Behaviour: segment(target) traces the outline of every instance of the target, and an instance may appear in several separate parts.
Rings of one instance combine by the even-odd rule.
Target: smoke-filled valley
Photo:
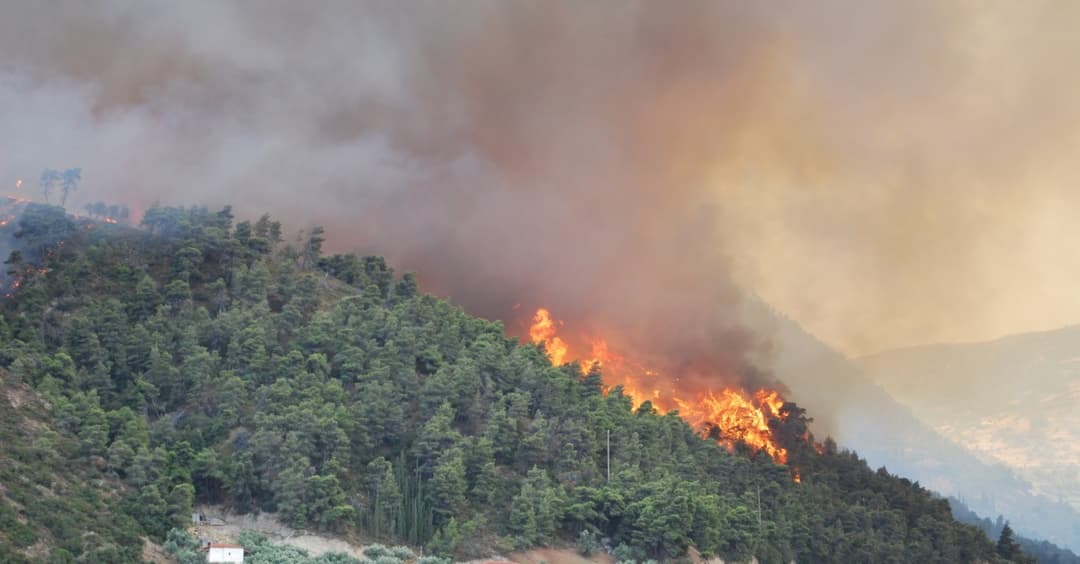
[[[62,410],[42,425],[79,444],[63,454],[86,463],[134,506],[152,484],[170,508],[162,518],[123,508],[153,541],[163,542],[190,484],[195,500],[284,513],[295,524],[439,547],[443,555],[480,557],[463,544],[506,549],[572,542],[587,531],[644,559],[679,557],[688,547],[729,558],[812,561],[896,555],[898,559],[1010,559],[1009,546],[991,548],[944,513],[939,500],[888,473],[960,499],[983,517],[1005,516],[1021,535],[1080,549],[1080,508],[1056,494],[1076,491],[1079,478],[1053,460],[1054,474],[1026,474],[989,455],[999,437],[951,433],[958,421],[920,410],[926,404],[957,406],[982,373],[958,375],[954,385],[926,386],[897,368],[881,389],[850,358],[915,344],[985,339],[1080,321],[1073,285],[1079,274],[1075,151],[1080,148],[1080,77],[1070,66],[1080,46],[1071,2],[740,5],[722,2],[325,2],[314,8],[291,2],[143,3],[109,0],[73,4],[0,0],[0,185],[6,319],[5,385]],[[597,441],[615,420],[636,430],[619,448],[647,447],[680,463],[634,463],[641,475],[616,477],[629,500],[615,512]],[[837,510],[835,522],[803,523],[778,507],[813,511],[829,496],[876,511],[866,534],[899,537],[899,546],[850,540],[865,517]],[[685,536],[671,542],[650,538],[645,516],[665,496],[688,500]],[[184,440],[195,452],[168,477],[131,476],[124,467]],[[312,452],[287,442],[305,408],[336,433],[306,435]],[[817,538],[836,523],[845,547],[825,549],[801,537],[804,525]],[[121,320],[154,344],[145,350],[104,330]],[[88,555],[95,551],[53,531],[41,541]],[[750,492],[767,497],[777,517],[767,532]],[[433,482],[456,493],[459,465],[464,492],[452,499],[420,493]],[[915,526],[921,511],[950,532],[939,538]],[[85,428],[97,408],[109,424],[104,440]],[[383,507],[376,492],[392,481],[403,501]],[[310,385],[322,391],[291,403],[281,394]],[[846,447],[889,471],[866,474]],[[194,455],[228,460],[212,471],[194,463]],[[278,488],[282,479],[311,485],[304,495]],[[558,440],[572,445],[580,464],[565,462]],[[465,311],[428,301],[422,291],[441,296]],[[504,417],[515,433],[489,435]],[[365,407],[364,393],[396,407]],[[692,462],[721,472],[714,484]],[[239,355],[266,354],[252,369]],[[570,413],[598,409],[603,422]],[[21,523],[48,520],[16,511]],[[623,410],[649,422],[625,423]]]

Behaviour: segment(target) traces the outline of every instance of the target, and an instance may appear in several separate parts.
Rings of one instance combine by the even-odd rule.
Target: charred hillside
[[[20,282],[0,307],[1,362],[13,384],[41,398],[39,417],[72,439],[66,448],[42,446],[45,458],[21,477],[5,473],[0,504],[0,556],[9,561],[61,558],[59,550],[93,560],[98,549],[86,536],[59,544],[20,525],[36,526],[33,489],[11,487],[55,467],[83,469],[115,487],[98,501],[127,522],[125,536],[113,536],[113,561],[137,560],[132,540],[143,534],[158,540],[187,520],[193,502],[225,503],[239,510],[273,511],[290,524],[422,546],[426,552],[468,559],[535,545],[578,543],[584,551],[609,546],[622,560],[681,557],[691,548],[729,560],[794,561],[965,562],[1004,560],[981,530],[955,521],[947,503],[911,481],[871,469],[856,455],[826,440],[818,451],[807,433],[808,414],[789,402],[767,423],[788,464],[781,464],[764,449],[706,432],[606,384],[602,367],[584,373],[579,363],[553,365],[544,349],[508,336],[502,324],[469,316],[461,308],[419,291],[413,275],[397,275],[382,258],[322,254],[323,230],[313,229],[295,245],[282,242],[280,225],[266,216],[255,222],[236,221],[229,210],[151,208],[138,229],[94,221],[88,229],[57,208],[35,206],[6,228],[18,247],[6,264]],[[1,469],[30,454],[4,450]]]

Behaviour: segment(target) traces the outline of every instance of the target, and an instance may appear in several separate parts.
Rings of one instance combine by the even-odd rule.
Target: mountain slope
[[[911,408],[916,415],[942,433],[966,445],[983,459],[1005,464],[1034,485],[1037,492],[1052,498],[1061,498],[1080,510],[1080,409],[1080,325],[1050,331],[1017,335],[980,343],[924,346],[885,352],[858,360],[866,374]]]
[[[953,520],[947,503],[907,480],[871,470],[856,456],[827,443],[821,455],[804,439],[807,421],[796,404],[785,405],[786,417],[770,421],[789,452],[790,467],[741,447],[732,452],[697,433],[677,416],[633,405],[618,389],[603,394],[599,373],[582,374],[575,364],[554,367],[538,348],[507,338],[501,324],[471,317],[449,303],[420,293],[411,275],[397,277],[380,257],[322,256],[320,229],[298,248],[280,245],[271,219],[235,224],[229,210],[155,208],[147,211],[144,231],[101,225],[82,227],[55,207],[27,209],[19,224],[21,257],[9,261],[19,288],[0,308],[1,360],[22,383],[50,399],[42,417],[67,427],[81,445],[54,462],[72,467],[94,466],[135,496],[136,503],[110,505],[157,540],[188,519],[192,501],[271,511],[292,525],[404,541],[437,553],[473,558],[520,547],[607,540],[623,558],[676,558],[693,546],[704,554],[768,562],[807,561],[948,562],[997,561],[993,545],[980,530]],[[26,553],[20,544],[5,550]]]
[[[0,369],[0,562],[11,563],[43,560],[50,555],[60,561],[80,555],[90,562],[116,562],[137,559],[141,553],[143,530],[126,511],[132,498],[130,490],[101,470],[100,461],[87,460],[85,464],[71,465],[66,461],[77,457],[86,444],[65,428],[62,422],[46,416],[51,407],[37,393],[5,371]]]
[[[889,470],[916,480],[937,492],[961,498],[977,512],[984,515],[1006,515],[1018,532],[1032,538],[1043,538],[1074,549],[1080,548],[1080,513],[1068,505],[1038,493],[1030,483],[1002,464],[983,459],[967,450],[970,445],[947,438],[922,420],[904,403],[902,394],[896,399],[864,373],[861,368],[805,331],[795,322],[771,311],[759,302],[750,302],[745,315],[749,322],[770,333],[773,339],[772,364],[777,376],[791,388],[794,397],[816,417],[819,432],[832,433],[843,445],[854,449],[874,466],[886,466]],[[962,383],[954,389],[942,389],[938,398],[971,398]],[[950,385],[950,377],[939,376],[929,381]]]
[[[1036,558],[1038,562],[1050,564],[1080,564],[1080,556],[1066,549],[1061,548],[1047,541],[1038,541],[1021,536],[1016,536],[1015,540],[1023,549],[1025,553]],[[981,517],[970,509],[960,500],[956,498],[948,498],[949,503],[956,518],[962,522],[977,526],[993,539],[999,538],[1007,522],[999,515],[996,520]]]

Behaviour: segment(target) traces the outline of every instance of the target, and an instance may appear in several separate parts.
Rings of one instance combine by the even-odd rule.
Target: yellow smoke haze
[[[662,354],[697,339],[696,355],[720,342],[724,357],[756,349],[731,314],[737,286],[747,288],[850,355],[927,341],[970,340],[1080,321],[1080,223],[1073,219],[1080,206],[1080,72],[1080,2],[987,1],[837,2],[321,2],[313,6],[284,1],[59,3],[0,0],[0,179],[8,186],[47,167],[81,166],[86,173],[78,198],[145,204],[234,203],[246,214],[270,210],[290,223],[326,225],[334,248],[378,251],[476,313],[516,320],[510,305],[527,299],[581,323],[619,326],[630,347],[649,342]]]

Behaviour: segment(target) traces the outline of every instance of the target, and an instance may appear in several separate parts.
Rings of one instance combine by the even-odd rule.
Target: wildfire
[[[567,344],[557,336],[557,329],[548,309],[541,308],[536,311],[529,333],[533,343],[543,346],[552,362],[557,365],[562,365],[568,353]]]
[[[103,219],[106,223],[113,224],[117,224],[118,220],[114,218],[110,217],[106,217]]]
[[[761,389],[753,393],[734,387],[688,393],[673,386],[656,372],[611,351],[606,340],[599,338],[584,338],[590,349],[590,358],[581,360],[586,370],[596,363],[603,368],[605,381],[609,386],[621,385],[636,407],[647,401],[663,412],[675,411],[692,426],[730,449],[740,442],[746,444],[755,452],[764,451],[777,462],[786,463],[788,454],[778,443],[769,422],[782,421],[787,417],[781,410],[785,402],[777,391]],[[570,347],[558,334],[559,321],[553,319],[549,310],[540,307],[534,316],[528,333],[534,344],[542,345],[553,363],[560,366],[570,358]]]
[[[718,440],[733,449],[735,442],[742,440],[757,451],[764,450],[775,460],[782,463],[787,462],[787,451],[776,443],[768,421],[783,419],[780,410],[784,403],[776,391],[761,389],[750,396],[741,390],[726,388],[719,393],[709,392],[694,400],[673,399],[681,416],[697,428],[709,430],[715,428],[719,434]]]
[[[16,189],[20,189],[21,187],[23,182],[22,179],[17,179],[15,186]]]

